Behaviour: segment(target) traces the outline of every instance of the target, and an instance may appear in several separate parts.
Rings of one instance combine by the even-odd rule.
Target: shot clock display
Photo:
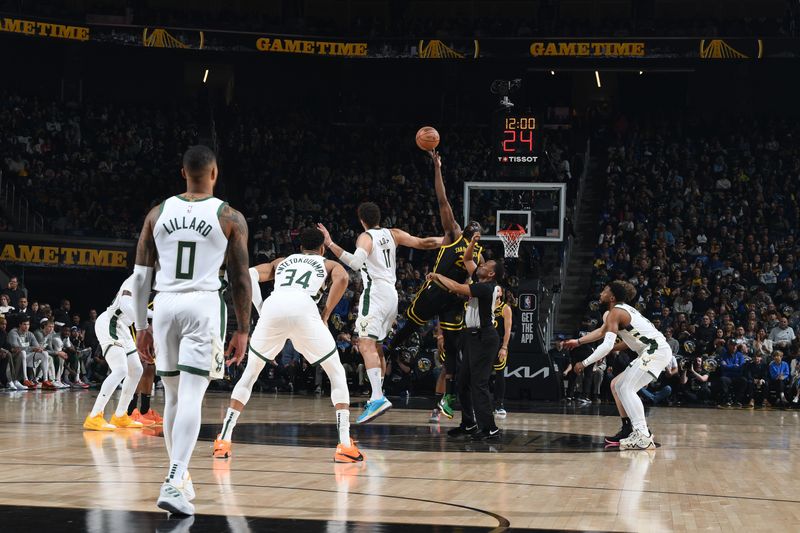
[[[503,165],[512,164],[535,164],[538,158],[539,142],[536,117],[528,115],[524,116],[501,114],[496,117],[494,130],[495,146],[495,154],[499,163]]]

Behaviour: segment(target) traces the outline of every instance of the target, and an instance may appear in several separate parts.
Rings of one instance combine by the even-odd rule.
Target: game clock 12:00
[[[495,117],[493,129],[495,156],[501,165],[530,164],[536,164],[538,157],[538,147],[539,139],[536,118],[531,115],[515,115],[501,114]]]

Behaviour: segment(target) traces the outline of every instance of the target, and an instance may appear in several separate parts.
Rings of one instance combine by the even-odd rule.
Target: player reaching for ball
[[[455,398],[453,379],[455,375],[458,355],[458,335],[463,326],[465,303],[463,298],[449,291],[437,281],[426,280],[414,298],[406,313],[407,321],[394,337],[390,346],[390,352],[393,353],[408,340],[410,336],[437,315],[444,338],[444,361],[445,371],[437,384],[437,406],[446,417],[452,418],[454,413],[452,403]],[[434,165],[434,175],[435,191],[439,207],[441,222],[444,229],[444,238],[432,271],[461,284],[469,280],[469,274],[464,265],[463,257],[469,243],[475,233],[480,233],[482,229],[478,221],[470,221],[463,231],[456,220],[446,194],[441,168],[442,164],[440,155],[432,149],[429,153]],[[474,254],[476,263],[481,264],[483,247],[476,244]],[[434,412],[434,417],[438,416],[438,412]]]
[[[371,201],[358,205],[357,214],[364,231],[357,239],[355,252],[351,254],[333,242],[327,229],[321,223],[317,227],[323,232],[325,246],[344,264],[361,274],[364,288],[360,296],[356,325],[358,329],[358,348],[364,359],[366,371],[371,387],[371,396],[356,423],[365,423],[384,413],[393,406],[384,396],[382,390],[382,379],[385,367],[381,344],[389,334],[397,314],[398,298],[396,287],[396,246],[406,246],[420,250],[434,249],[441,246],[443,237],[419,238],[397,228],[380,228],[381,214],[379,206]]]
[[[618,444],[621,449],[653,449],[655,445],[647,425],[643,404],[637,393],[664,370],[672,358],[672,351],[665,338],[650,321],[627,303],[635,297],[637,291],[629,282],[613,281],[602,290],[599,302],[608,304],[609,310],[603,315],[603,326],[579,338],[566,341],[565,345],[569,350],[581,345],[604,339],[588,358],[575,364],[574,369],[578,374],[586,367],[600,360],[613,350],[622,350],[627,346],[640,355],[631,362],[627,369],[612,380],[611,389],[622,420],[622,428],[616,436],[606,438],[607,444]]]

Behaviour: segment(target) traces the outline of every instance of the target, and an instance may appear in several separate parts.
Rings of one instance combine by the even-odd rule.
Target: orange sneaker
[[[163,424],[163,419],[155,410],[151,408],[148,412],[143,414],[142,417],[146,418],[154,422],[154,424]]]
[[[118,428],[118,429],[123,428],[139,429],[145,426],[140,422],[132,420],[126,413],[119,417],[115,415],[112,416],[110,423]]]
[[[226,441],[221,439],[221,434],[218,435],[214,442],[213,458],[228,458],[232,456],[232,441]]]
[[[24,380],[23,383],[23,385],[29,389],[36,389],[38,384],[33,382],[29,380]]]
[[[50,380],[42,382],[41,387],[44,390],[56,390],[55,386]]]
[[[350,446],[347,447],[340,443],[337,446],[334,458],[334,462],[339,463],[356,463],[365,461],[365,457],[356,446],[355,442],[351,437],[350,442]]]
[[[149,427],[155,425],[155,422],[149,418],[145,418],[140,412],[138,408],[135,408],[129,418],[133,421],[141,423],[145,427]]]
[[[105,421],[102,411],[95,416],[87,415],[82,427],[87,430],[100,431],[114,431],[117,427]]]

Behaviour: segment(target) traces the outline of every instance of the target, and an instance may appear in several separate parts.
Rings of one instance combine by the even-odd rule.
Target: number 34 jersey
[[[321,295],[328,274],[325,265],[325,257],[313,254],[292,254],[278,264],[275,271],[274,292],[297,290],[307,294],[316,301]]]
[[[225,204],[222,200],[212,197],[194,201],[189,201],[180,196],[175,196],[165,200],[161,206],[161,212],[154,225],[154,238],[158,255],[158,269],[156,273],[154,290],[161,292],[218,291],[222,285],[219,274],[220,268],[225,258],[228,242],[219,222],[219,216]]]

